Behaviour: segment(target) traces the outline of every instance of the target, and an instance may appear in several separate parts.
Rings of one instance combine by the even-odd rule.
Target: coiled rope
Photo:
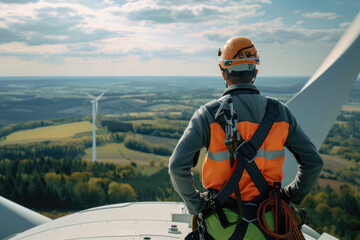
[[[260,204],[257,213],[257,218],[260,226],[264,232],[277,239],[301,240],[305,239],[300,230],[296,225],[294,212],[291,208],[285,201],[281,200],[281,226],[279,226],[277,214],[278,211],[276,202],[277,202],[276,196],[267,199]],[[275,226],[276,232],[272,231],[266,221],[265,217],[265,213],[270,210],[271,210],[275,220]],[[280,235],[280,231],[284,233]]]

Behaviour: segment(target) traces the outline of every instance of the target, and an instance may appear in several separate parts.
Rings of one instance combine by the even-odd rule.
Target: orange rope
[[[273,237],[277,239],[302,240],[305,239],[304,238],[298,227],[296,225],[295,220],[295,216],[293,211],[290,207],[285,201],[281,200],[281,222],[283,226],[282,228],[285,233],[283,234],[277,233],[272,231],[266,221],[265,214],[269,209],[272,211],[275,221],[275,229],[279,229],[277,220],[276,201],[276,197],[274,198],[269,198],[264,201],[260,204],[257,212],[257,216],[259,224],[263,231]]]

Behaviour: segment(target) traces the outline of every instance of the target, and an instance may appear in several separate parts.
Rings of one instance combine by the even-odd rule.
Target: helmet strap
[[[228,80],[230,78],[231,74],[229,70],[227,69],[224,70],[226,76],[226,80]]]

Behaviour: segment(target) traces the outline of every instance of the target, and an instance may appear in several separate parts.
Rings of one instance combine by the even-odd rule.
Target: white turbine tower
[[[102,94],[97,97],[94,97],[93,95],[86,93],[92,100],[90,102],[92,103],[92,107],[93,111],[92,110],[93,121],[93,125],[92,144],[93,153],[92,158],[93,162],[96,162],[96,117],[98,110],[98,102],[100,99],[105,93],[104,91]]]

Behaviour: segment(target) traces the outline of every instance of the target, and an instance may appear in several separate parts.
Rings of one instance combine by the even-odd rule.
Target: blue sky
[[[114,76],[139,75],[190,75],[213,76],[219,75],[217,48],[222,47],[228,38],[239,35],[251,37],[256,46],[261,59],[260,74],[264,76],[310,76],[323,61],[360,10],[360,0],[298,0],[181,0],[46,0],[0,0],[0,76],[11,76],[108,75]]]

